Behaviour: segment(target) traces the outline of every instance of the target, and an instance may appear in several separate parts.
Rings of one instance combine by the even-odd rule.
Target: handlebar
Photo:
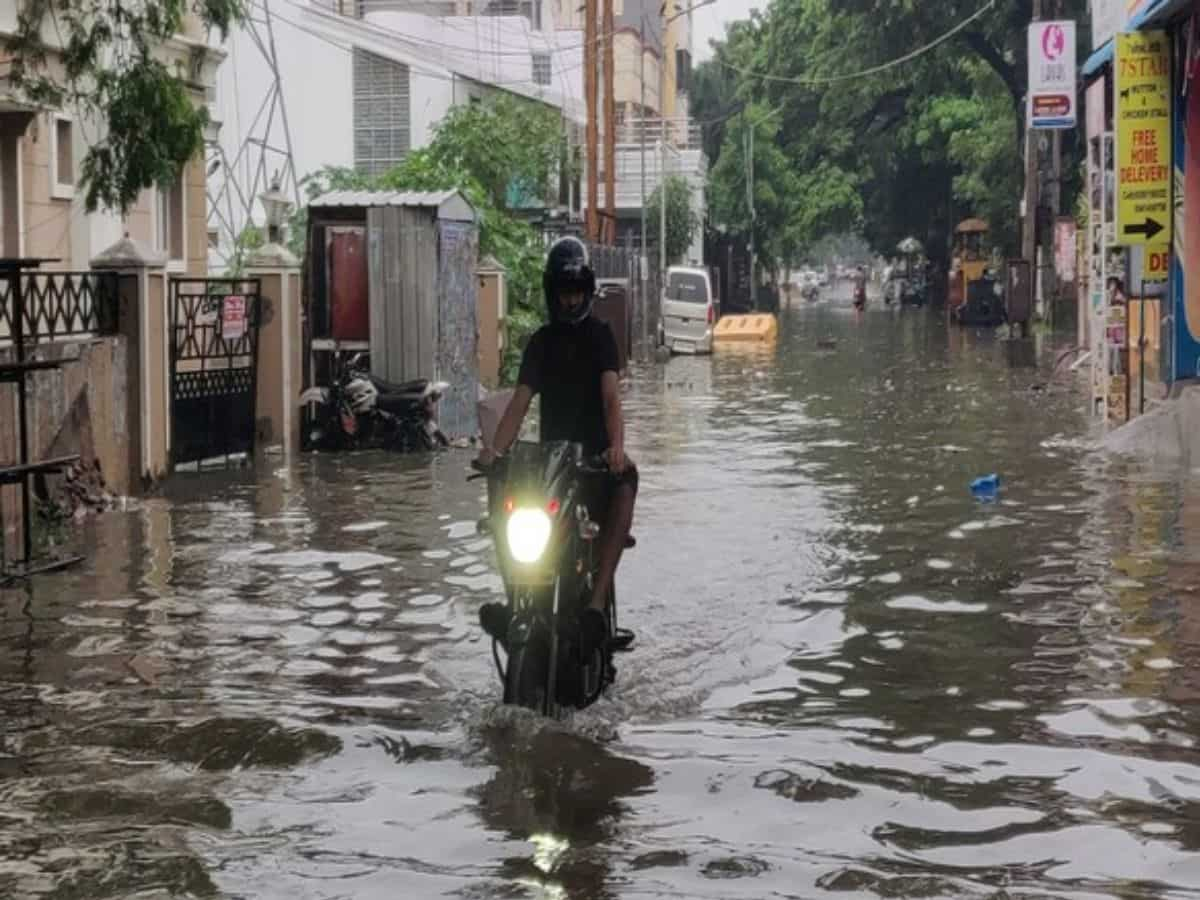
[[[598,454],[582,460],[576,465],[577,471],[587,474],[598,475],[611,475],[612,472],[603,454]],[[473,473],[466,478],[468,482],[488,477],[492,474],[496,466],[507,461],[505,456],[497,456],[491,466],[485,466],[476,458],[469,463]]]

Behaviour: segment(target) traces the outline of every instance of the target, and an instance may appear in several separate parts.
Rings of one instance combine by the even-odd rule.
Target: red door
[[[365,229],[359,227],[329,228],[326,249],[332,338],[338,341],[369,341],[368,275],[366,253]]]

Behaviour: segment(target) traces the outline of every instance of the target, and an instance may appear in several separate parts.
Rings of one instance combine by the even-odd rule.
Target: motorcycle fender
[[[441,381],[430,382],[426,387],[422,395],[423,399],[431,399],[438,400],[450,387],[449,383]]]
[[[311,403],[323,404],[328,402],[329,398],[329,389],[321,387],[312,387],[301,393],[299,400],[299,405],[302,406]]]

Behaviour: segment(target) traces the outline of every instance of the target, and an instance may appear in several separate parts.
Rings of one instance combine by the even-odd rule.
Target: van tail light
[[[715,321],[715,307],[710,303],[707,308],[707,324],[712,325]]]

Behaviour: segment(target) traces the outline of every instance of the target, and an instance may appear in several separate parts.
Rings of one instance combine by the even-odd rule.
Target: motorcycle
[[[406,452],[444,448],[450,443],[438,426],[436,415],[437,403],[448,388],[448,383],[420,379],[400,384],[393,384],[370,374],[365,355],[360,353],[339,369],[330,386],[309,388],[300,395],[299,406],[316,405],[307,437],[307,448],[329,450],[384,449]]]
[[[802,297],[805,301],[810,303],[817,302],[820,297],[819,287],[814,283],[806,283],[802,290]]]
[[[497,641],[493,640],[492,654],[503,688],[503,703],[524,707],[556,719],[594,704],[614,681],[613,653],[629,649],[634,633],[617,627],[616,590],[610,590],[607,600],[608,635],[604,645],[585,656],[581,644],[578,618],[590,600],[597,571],[599,526],[588,506],[603,478],[612,477],[602,460],[586,460],[578,443],[517,443],[508,454],[484,469],[475,463],[476,473],[469,479],[488,478],[488,515],[479,522],[479,531],[493,537],[511,616],[505,647],[508,659],[502,664]]]

